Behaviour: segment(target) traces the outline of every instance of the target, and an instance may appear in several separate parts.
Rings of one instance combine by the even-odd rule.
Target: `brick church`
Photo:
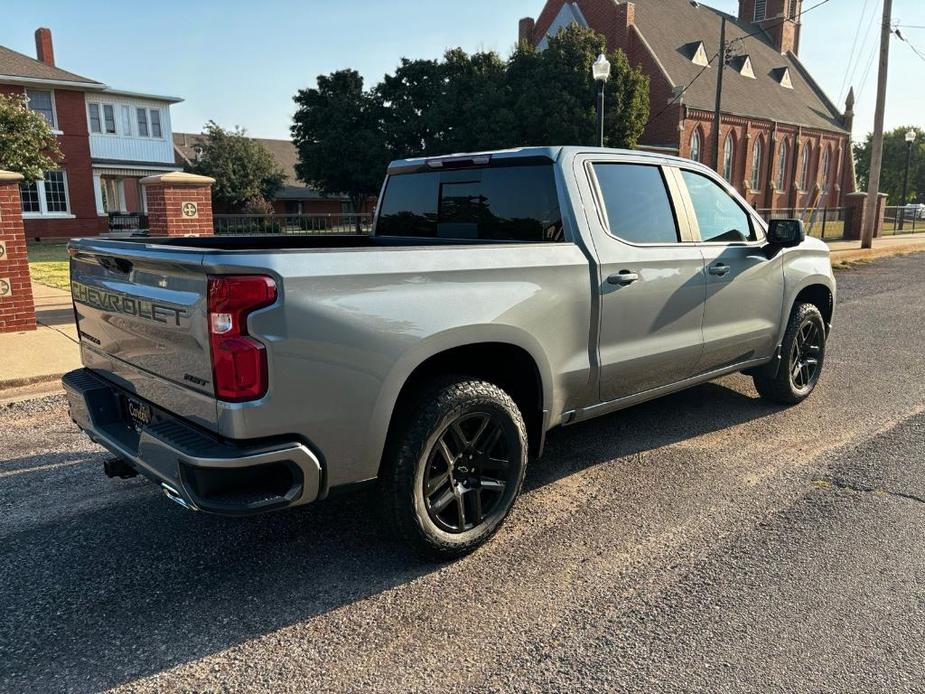
[[[732,48],[724,74],[719,161],[713,161],[711,146],[718,61],[709,62],[718,52],[723,12],[690,0],[548,0],[539,16],[520,20],[519,39],[543,49],[549,37],[573,22],[593,29],[607,38],[608,50],[623,49],[633,66],[641,66],[650,79],[650,107],[652,118],[641,139],[640,148],[688,157],[714,167],[756,208],[840,207],[846,194],[855,191],[855,176],[850,144],[854,95],[850,92],[843,112],[829,99],[799,59],[802,0],[739,0],[738,17],[727,15],[726,37]],[[677,92],[694,81],[677,101]]]

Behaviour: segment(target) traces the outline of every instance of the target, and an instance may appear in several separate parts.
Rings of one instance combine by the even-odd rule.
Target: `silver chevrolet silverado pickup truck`
[[[705,166],[686,160],[646,153],[575,147],[548,147],[393,162],[383,186],[371,235],[208,237],[74,240],[70,243],[72,292],[84,367],[64,377],[73,419],[91,438],[118,456],[105,466],[110,477],[142,473],[159,484],[169,498],[189,509],[222,514],[246,514],[300,506],[360,483],[377,483],[386,520],[417,550],[435,557],[459,557],[490,538],[508,514],[520,490],[529,456],[540,456],[546,432],[739,371],[752,375],[759,395],[784,405],[798,403],[812,392],[821,374],[836,292],[827,246],[805,235],[800,220],[762,221],[730,185]]]

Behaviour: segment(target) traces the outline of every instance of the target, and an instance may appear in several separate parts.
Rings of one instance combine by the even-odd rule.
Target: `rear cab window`
[[[449,240],[536,243],[565,241],[553,167],[550,163],[394,174],[389,176],[380,206],[375,234],[381,236],[432,238]]]

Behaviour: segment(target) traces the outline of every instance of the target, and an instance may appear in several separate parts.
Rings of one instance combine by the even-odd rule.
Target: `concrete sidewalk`
[[[80,366],[79,352],[70,295],[68,291],[33,283],[33,288],[38,326],[35,331],[30,331],[0,334],[0,352],[3,356],[0,372],[0,391],[59,379],[64,373]]]
[[[79,352],[69,292],[39,284],[32,283],[39,325],[36,331],[0,334],[0,352],[3,356],[0,372],[0,400],[17,396],[16,391],[25,387],[33,388],[35,384],[45,384],[44,391],[57,389],[55,384],[64,373],[80,366]],[[838,241],[830,243],[833,265],[838,266],[880,257],[925,251],[925,233],[877,238],[873,249],[861,250],[859,241]]]
[[[925,233],[916,233],[882,237],[875,239],[871,249],[862,249],[860,241],[834,241],[829,243],[832,254],[832,264],[836,267],[859,261],[871,260],[876,258],[925,251]]]

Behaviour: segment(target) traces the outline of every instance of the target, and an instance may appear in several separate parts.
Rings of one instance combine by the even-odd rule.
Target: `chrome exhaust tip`
[[[161,485],[164,495],[169,499],[184,508],[191,511],[198,511],[198,508],[190,502],[185,499],[179,492],[167,484],[163,482]]]

